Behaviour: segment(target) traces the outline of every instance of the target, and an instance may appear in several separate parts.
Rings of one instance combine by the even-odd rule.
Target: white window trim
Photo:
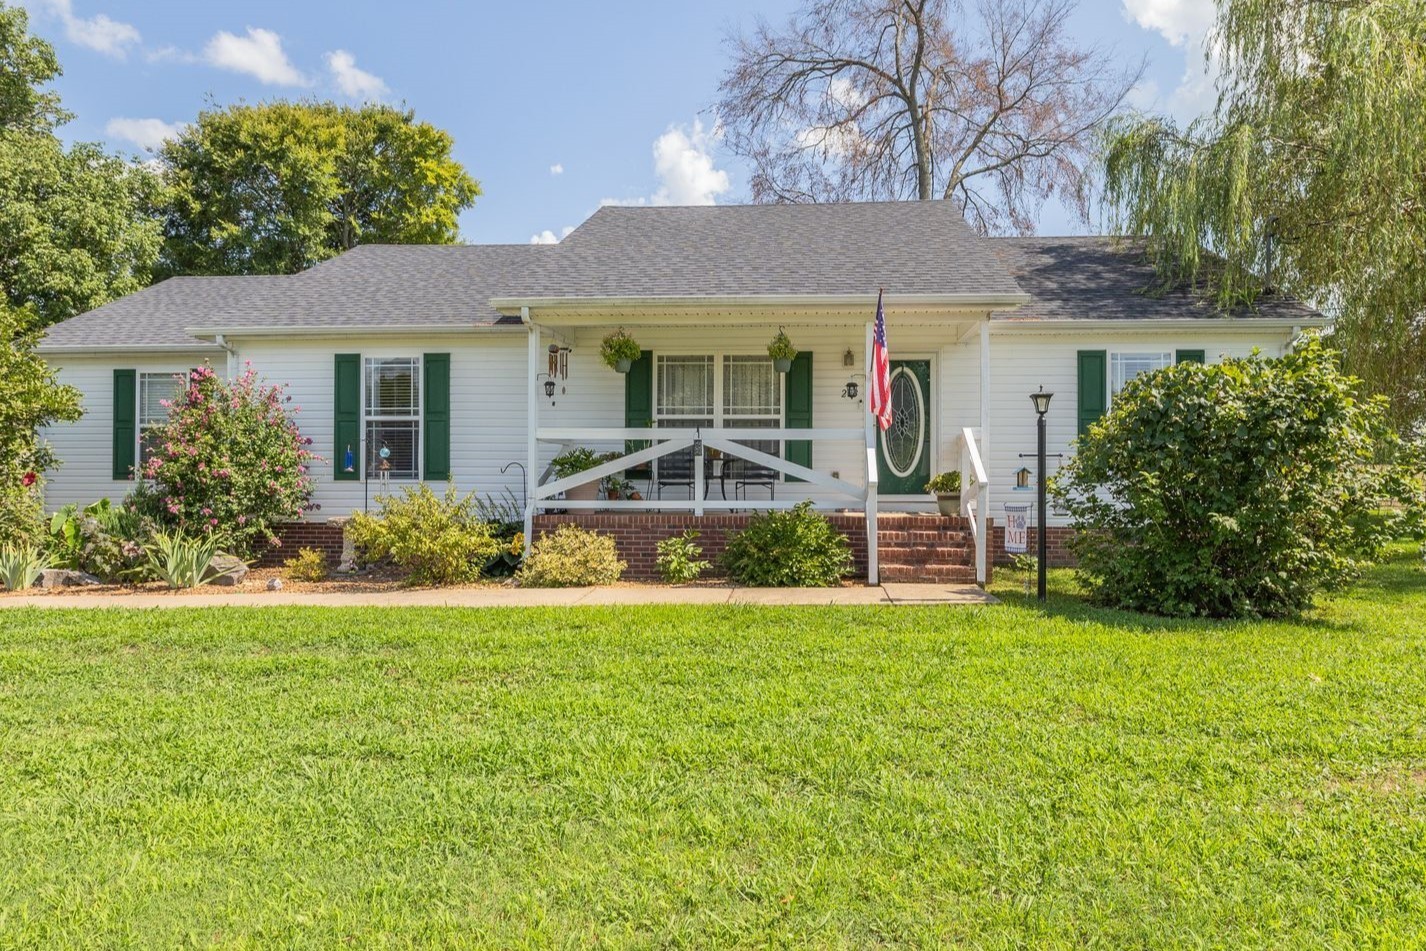
[[[169,417],[166,410],[161,420],[145,423],[144,419],[145,391],[146,381],[161,378],[172,384],[174,388],[170,400],[177,399],[183,392],[183,384],[178,378],[187,376],[189,370],[161,371],[140,371],[136,374],[134,427],[135,433],[134,460],[136,469],[141,471],[145,464],[143,453],[143,438],[146,431],[162,424]]]
[[[1175,350],[1137,349],[1124,348],[1109,351],[1109,363],[1106,374],[1107,398],[1107,405],[1111,405],[1118,395],[1119,390],[1135,377],[1128,377],[1117,389],[1115,385],[1116,375],[1116,367],[1127,357],[1141,358],[1156,357],[1162,359],[1162,366],[1154,369],[1162,369],[1174,365]],[[1147,370],[1139,372],[1152,372]]]
[[[713,389],[713,427],[718,428],[726,427],[727,415],[724,410],[724,360],[728,357],[762,357],[768,359],[765,352],[738,350],[717,350],[710,352],[692,352],[684,351],[655,353],[652,387],[653,389],[653,416],[656,427],[666,418],[670,423],[701,418],[693,416],[663,416],[661,404],[663,360],[667,358],[712,357]],[[784,374],[774,372],[774,384],[779,406],[778,415],[737,414],[732,418],[743,419],[776,420],[777,428],[786,428],[786,402]],[[777,444],[777,453],[780,458],[786,458],[786,439],[768,439]],[[778,472],[777,477],[779,482],[785,481],[784,473]]]
[[[424,390],[424,360],[422,354],[404,353],[383,353],[375,355],[362,354],[361,379],[362,383],[360,443],[363,447],[363,475],[367,480],[375,476],[374,466],[368,467],[374,451],[368,443],[367,434],[370,422],[391,422],[406,423],[414,420],[417,424],[418,441],[415,450],[416,476],[389,476],[390,483],[417,484],[425,481],[424,462],[424,449],[426,437]],[[373,416],[368,413],[368,385],[370,377],[368,367],[370,363],[393,360],[411,360],[415,368],[414,378],[415,416]]]

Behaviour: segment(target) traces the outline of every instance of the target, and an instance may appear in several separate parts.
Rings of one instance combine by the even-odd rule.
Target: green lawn
[[[1044,614],[1001,582],[1010,603],[992,608],[431,610],[224,609],[123,612],[0,611],[0,947],[679,945],[1275,946],[1421,945],[1426,942],[1426,575],[1406,551],[1302,624],[1167,623],[1089,609],[1062,593]]]

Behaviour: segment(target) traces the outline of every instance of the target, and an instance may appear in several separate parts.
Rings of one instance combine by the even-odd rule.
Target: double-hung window
[[[374,474],[382,472],[385,459],[387,477],[395,479],[420,479],[421,404],[421,360],[415,357],[383,358],[367,357],[364,366],[364,421],[367,452],[367,471]]]
[[[659,355],[656,360],[655,418],[662,427],[780,428],[783,423],[783,387],[770,359],[764,355]],[[781,455],[781,443],[776,440],[739,440],[744,444],[774,455]]]
[[[1165,368],[1173,364],[1173,352],[1115,352],[1110,355],[1110,388],[1111,398],[1116,397],[1127,382],[1140,374]]]
[[[167,421],[170,405],[179,395],[184,382],[184,375],[170,372],[140,373],[138,377],[138,408],[137,417],[138,463],[141,470],[152,455],[153,449],[150,439],[150,433],[154,427]]]

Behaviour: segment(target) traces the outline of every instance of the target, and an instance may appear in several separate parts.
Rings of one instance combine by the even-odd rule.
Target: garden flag
[[[885,322],[881,291],[879,291],[874,333],[870,386],[870,409],[881,430],[887,430],[892,422],[889,361],[885,329]]]

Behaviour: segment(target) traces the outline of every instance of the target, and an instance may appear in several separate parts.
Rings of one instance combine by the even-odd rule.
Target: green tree
[[[166,220],[165,270],[171,273],[204,274],[294,273],[361,243],[454,243],[458,237],[458,215],[480,195],[479,185],[451,155],[453,141],[448,133],[415,119],[414,113],[376,104],[354,108],[325,103],[278,102],[206,111],[178,137],[164,144],[159,156],[172,194]]]
[[[60,75],[61,71],[53,47],[43,40],[29,34],[27,12],[21,7],[9,6],[0,1],[0,131],[19,130],[31,131],[46,130],[70,118],[60,107],[57,93],[41,88]]]
[[[78,391],[58,383],[53,372],[34,352],[40,333],[35,315],[0,303],[0,379],[5,382],[0,388],[0,545],[30,537],[40,528],[41,492],[44,472],[57,464],[51,450],[38,434],[38,429],[56,422],[77,420],[81,414]]]
[[[1190,282],[1225,305],[1252,301],[1266,286],[1280,288],[1327,309],[1337,320],[1332,343],[1343,351],[1347,368],[1390,399],[1393,424],[1407,430],[1426,419],[1426,137],[1420,106],[1426,94],[1426,5],[1416,0],[1221,0],[1213,44],[1221,60],[1220,99],[1214,112],[1180,128],[1164,118],[1143,116],[1119,123],[1109,135],[1104,165],[1106,198],[1118,229],[1148,237],[1166,283]]]
[[[107,154],[97,145],[80,143],[67,149],[52,131],[70,116],[59,107],[58,97],[43,87],[61,72],[51,46],[28,34],[25,11],[0,4],[0,302],[33,310],[43,325],[95,307],[147,285],[162,239],[155,211],[160,183],[147,169]]]
[[[1080,571],[1096,601],[1118,607],[1176,616],[1284,616],[1305,610],[1318,590],[1339,586],[1354,578],[1396,531],[1415,527],[1420,515],[1421,483],[1412,452],[1387,424],[1384,397],[1358,398],[1359,381],[1340,371],[1337,354],[1312,337],[1285,358],[1231,360],[1207,366],[1189,362],[1133,379],[1116,398],[1109,414],[1080,439],[1077,452],[1056,477],[1055,496],[1075,519]]]

